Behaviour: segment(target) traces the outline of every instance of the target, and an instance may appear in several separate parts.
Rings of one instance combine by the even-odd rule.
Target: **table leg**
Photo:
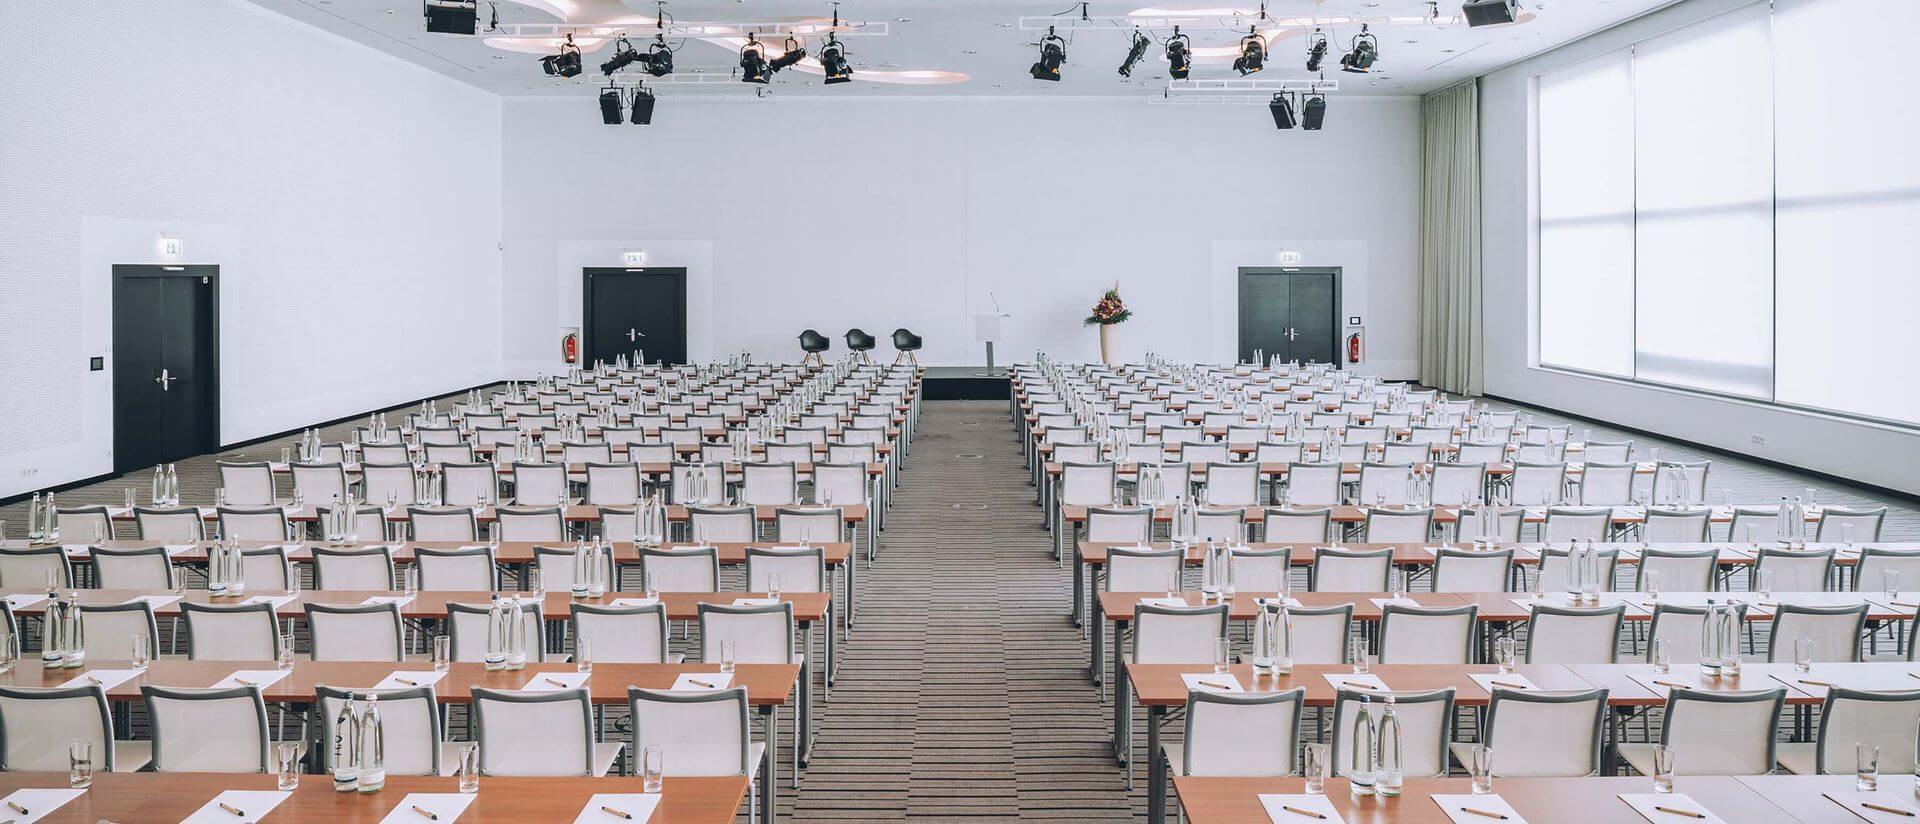
[[[1072,572],[1072,600],[1069,613],[1072,622],[1075,627],[1081,626],[1081,606],[1084,588],[1084,566],[1077,557]]]
[[[1148,709],[1149,734],[1147,755],[1149,759],[1148,824],[1164,824],[1166,817],[1166,762],[1160,755],[1160,725],[1166,708],[1154,705]]]
[[[1103,656],[1103,647],[1105,640],[1105,623],[1097,596],[1091,603],[1092,613],[1088,621],[1090,630],[1090,681],[1097,686],[1102,684]]]
[[[760,788],[762,820],[768,824],[776,822],[777,742],[778,735],[777,706],[762,707],[763,732],[765,747]]]

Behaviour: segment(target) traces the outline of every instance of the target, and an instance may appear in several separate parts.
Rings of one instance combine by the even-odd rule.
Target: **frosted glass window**
[[[1538,89],[1539,147],[1539,356],[1541,363],[1623,376],[1633,375],[1634,284],[1633,89],[1627,53],[1604,56],[1541,78]]]
[[[1641,380],[1767,398],[1772,392],[1773,255],[1772,244],[1772,75],[1768,8],[1759,3],[1648,41],[1634,48],[1636,232],[1636,376]]]
[[[1908,0],[1778,0],[1775,51],[1780,116],[1775,125],[1778,148],[1776,221],[1778,310],[1777,401],[1905,422],[1920,422],[1920,269],[1920,153],[1914,150],[1915,135],[1920,133],[1920,72],[1905,41],[1920,25],[1920,4]],[[1844,45],[1844,83],[1836,75],[1835,44]]]

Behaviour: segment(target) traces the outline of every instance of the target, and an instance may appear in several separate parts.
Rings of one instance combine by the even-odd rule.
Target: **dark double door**
[[[113,272],[114,466],[121,473],[214,451],[218,446],[218,266],[114,265]]]
[[[1278,356],[1284,361],[1339,363],[1340,310],[1339,297],[1339,268],[1242,268],[1239,272],[1239,359],[1247,362],[1258,349],[1268,358]]]
[[[682,268],[585,268],[583,286],[583,363],[610,361],[623,354],[630,358],[643,351],[646,362],[674,364],[687,363],[686,318],[686,270]]]

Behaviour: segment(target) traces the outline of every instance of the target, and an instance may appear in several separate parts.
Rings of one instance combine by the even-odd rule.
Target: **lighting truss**
[[[652,37],[658,33],[670,39],[744,37],[751,34],[760,39],[778,42],[785,38],[834,35],[841,38],[890,35],[890,23],[886,21],[863,22],[841,20],[837,26],[830,22],[774,23],[698,23],[668,22],[663,26],[653,19],[628,23],[537,23],[501,24],[497,30],[484,33],[488,39],[549,41],[562,38],[570,34],[577,38]]]
[[[1260,78],[1243,77],[1223,77],[1218,78],[1193,78],[1182,80],[1167,80],[1165,92],[1169,96],[1220,96],[1212,93],[1245,92],[1265,92],[1268,96],[1277,92],[1338,92],[1338,79],[1264,77]],[[1258,98],[1263,103],[1269,98]]]
[[[1277,29],[1356,26],[1365,24],[1373,28],[1468,28],[1458,15],[1450,17],[1432,17],[1424,15],[1329,16],[1271,15],[1264,17],[1251,13],[1227,15],[1139,15],[1082,17],[1074,15],[1020,17],[1018,23],[1020,30],[1043,31],[1050,27],[1071,31],[1103,31],[1128,32],[1137,29],[1170,30],[1175,27],[1191,31],[1243,31],[1251,25],[1264,29]]]

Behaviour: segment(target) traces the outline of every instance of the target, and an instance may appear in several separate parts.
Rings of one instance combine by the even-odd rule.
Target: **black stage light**
[[[1174,34],[1168,41],[1166,47],[1166,56],[1169,66],[1169,76],[1174,79],[1186,79],[1190,74],[1192,49],[1190,39],[1175,27]]]
[[[1376,37],[1366,31],[1364,24],[1361,33],[1352,40],[1350,51],[1341,58],[1342,71],[1354,73],[1367,73],[1378,58],[1378,49]]]
[[[830,39],[826,45],[822,47],[819,59],[825,74],[825,84],[834,84],[851,82],[853,70],[845,54],[845,47],[835,39]]]
[[[443,33],[472,35],[476,34],[477,14],[477,0],[423,0],[423,9],[426,20],[426,30],[432,33]]]
[[[631,123],[637,125],[650,125],[655,102],[655,95],[643,88],[636,88],[633,97],[631,107]]]
[[[612,57],[602,63],[600,68],[603,74],[610,75],[638,61],[645,59],[644,55],[633,48],[628,40],[621,38],[616,42],[615,53]]]
[[[1317,30],[1313,33],[1306,66],[1307,70],[1311,72],[1319,72],[1324,59],[1329,50],[1328,42],[1325,36]]]
[[[1264,40],[1256,33],[1251,32],[1240,40],[1240,55],[1233,61],[1232,67],[1243,76],[1261,71],[1263,67],[1265,55],[1265,47]]]
[[[1276,93],[1272,98],[1269,105],[1271,115],[1277,129],[1285,130],[1294,128],[1296,124],[1296,117],[1291,95],[1284,93]]]
[[[1514,0],[1468,0],[1463,4],[1462,12],[1469,26],[1474,27],[1512,23],[1517,19],[1518,5]]]
[[[1134,66],[1143,59],[1150,42],[1146,35],[1136,30],[1133,35],[1129,51],[1118,71],[1121,76],[1130,77]]]
[[[659,41],[651,45],[645,57],[645,70],[648,74],[658,77],[665,76],[673,73],[673,51],[666,46],[662,37]]]
[[[1048,35],[1041,40],[1040,45],[1041,54],[1039,60],[1032,65],[1029,72],[1034,79],[1056,81],[1060,79],[1062,65],[1065,59],[1065,40],[1056,35],[1050,26]]]
[[[604,125],[615,125],[623,123],[622,102],[622,93],[617,86],[609,86],[601,90],[599,96],[599,103]]]
[[[1300,125],[1303,130],[1321,130],[1325,116],[1326,102],[1324,96],[1316,92],[1306,100],[1302,108]]]
[[[787,37],[785,43],[785,51],[769,63],[769,70],[774,73],[796,64],[806,57],[806,51],[802,43],[794,37]]]
[[[742,81],[749,83],[766,84],[770,82],[770,74],[764,52],[764,46],[753,39],[753,35],[749,33],[749,40],[741,50],[739,63]]]
[[[548,75],[570,78],[581,74],[583,66],[581,52],[572,42],[570,34],[558,54],[541,58],[541,64],[544,72]]]

